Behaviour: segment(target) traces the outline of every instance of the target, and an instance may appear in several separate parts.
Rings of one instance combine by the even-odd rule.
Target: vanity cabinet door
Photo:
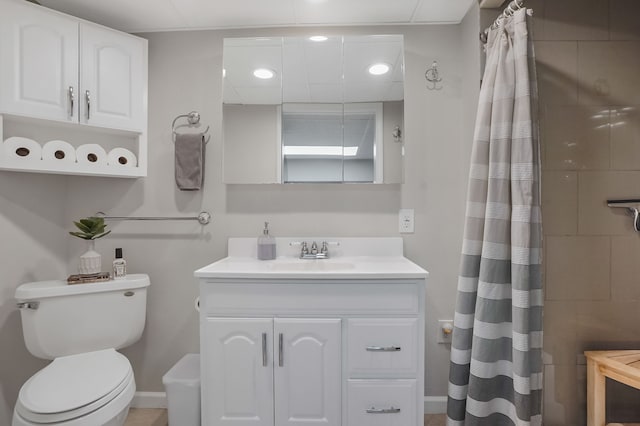
[[[337,426],[341,424],[341,319],[299,319],[275,318],[274,323],[275,420],[276,426],[307,426],[311,424]]]
[[[0,112],[42,118],[51,120],[77,122],[78,112],[78,23],[75,19],[23,1],[10,0],[2,3],[0,15]]]
[[[147,45],[143,39],[96,25],[81,23],[80,28],[81,52],[81,64],[80,122],[103,127],[115,128],[146,132],[146,122],[147,54]]]
[[[272,355],[273,319],[207,318],[203,332],[202,348],[204,357],[203,392],[202,408],[203,412],[203,424],[209,426],[274,426],[273,403],[273,359]]]

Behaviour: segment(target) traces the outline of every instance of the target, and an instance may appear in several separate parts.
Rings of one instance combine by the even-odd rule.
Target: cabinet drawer
[[[417,356],[418,352],[418,318],[362,319],[350,319],[347,326],[348,352],[348,373],[350,378],[380,378],[384,377],[407,378],[413,378],[417,374],[418,368]]]
[[[275,283],[269,280],[253,281],[234,280],[230,282],[209,280],[201,282],[200,300],[201,310],[208,316],[240,315],[244,316],[283,315],[366,315],[409,315],[418,313],[420,294],[424,281],[388,281],[384,283],[375,283],[359,280],[323,282],[299,280],[299,282]]]
[[[418,425],[416,406],[416,380],[348,380],[347,426],[409,426]]]

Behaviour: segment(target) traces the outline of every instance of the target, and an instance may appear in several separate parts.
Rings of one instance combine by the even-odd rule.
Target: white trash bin
[[[166,389],[168,412],[168,418],[169,426],[201,426],[200,376],[200,358],[199,354],[187,354],[174,365],[163,377],[163,383]]]

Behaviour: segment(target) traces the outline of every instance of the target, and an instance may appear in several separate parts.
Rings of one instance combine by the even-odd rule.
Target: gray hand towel
[[[199,190],[202,188],[204,176],[205,138],[203,134],[198,133],[196,134],[177,134],[175,140],[175,178],[177,186],[181,190]]]

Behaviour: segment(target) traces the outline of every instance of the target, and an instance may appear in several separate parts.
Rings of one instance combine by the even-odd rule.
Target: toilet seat
[[[134,380],[130,363],[124,356],[112,349],[62,357],[56,359],[29,379],[21,388],[16,406],[17,413],[27,421],[35,423],[58,423],[83,416],[97,410],[107,404],[129,387]]]

